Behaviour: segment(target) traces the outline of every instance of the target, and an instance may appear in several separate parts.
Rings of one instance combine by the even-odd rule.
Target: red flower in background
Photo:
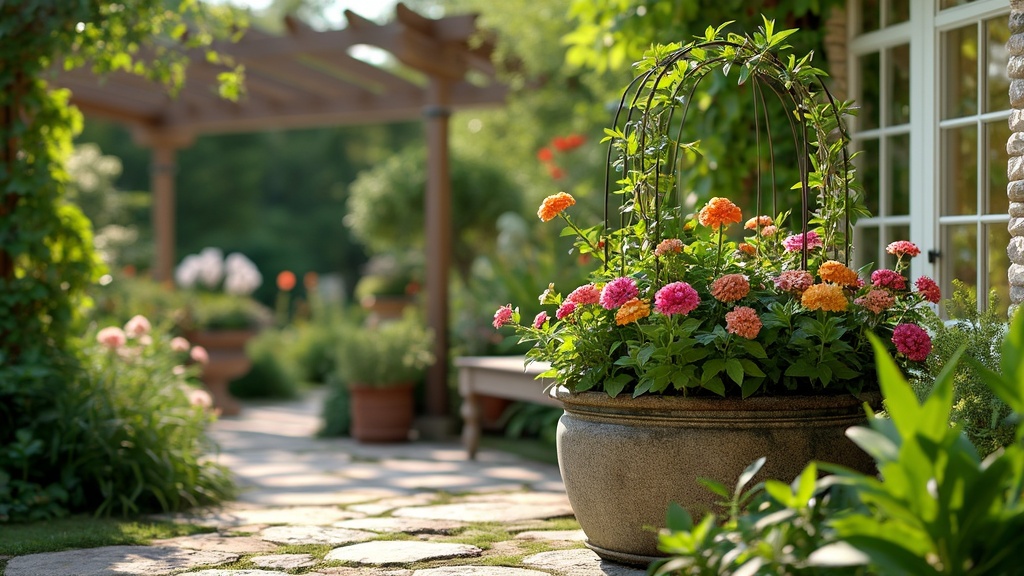
[[[291,291],[296,286],[296,277],[293,272],[286,270],[279,273],[276,280],[278,289],[285,292]]]
[[[545,163],[553,161],[554,155],[551,149],[546,147],[539,150],[537,154],[538,160]]]

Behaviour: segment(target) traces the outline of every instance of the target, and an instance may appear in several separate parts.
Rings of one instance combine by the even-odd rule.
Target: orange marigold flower
[[[642,318],[646,317],[650,315],[650,306],[647,301],[637,298],[633,298],[622,305],[617,311],[615,316],[616,324],[621,326],[637,321]]]
[[[727,274],[715,280],[711,285],[711,293],[714,298],[722,302],[732,302],[744,298],[749,294],[750,288],[749,282],[745,275],[739,274]]]
[[[759,226],[762,228],[773,224],[773,221],[771,217],[766,215],[759,216],[753,217],[746,221],[744,228],[750,230],[755,229]]]
[[[745,243],[738,244],[738,249],[742,252],[749,255],[756,255],[756,249],[753,245]]]
[[[575,200],[570,194],[563,192],[558,193],[547,197],[542,203],[538,211],[538,215],[541,220],[545,222],[550,221],[567,208],[575,204]]]
[[[801,300],[801,304],[806,308],[810,310],[822,310],[834,312],[846,311],[848,305],[848,301],[841,286],[834,284],[825,284],[816,284],[809,287],[803,294]]]
[[[288,270],[284,270],[278,274],[276,281],[278,289],[285,292],[291,291],[296,286],[296,277],[294,273]]]
[[[857,286],[859,282],[859,278],[856,272],[841,263],[837,261],[826,261],[819,266],[818,274],[822,281],[837,284],[843,286]]]
[[[714,197],[700,211],[698,215],[698,221],[702,225],[714,228],[718,228],[733,223],[739,223],[742,219],[742,214],[740,208],[726,198]]]

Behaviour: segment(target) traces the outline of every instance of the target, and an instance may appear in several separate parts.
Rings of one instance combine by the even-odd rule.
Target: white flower
[[[223,253],[219,248],[207,247],[202,250],[198,257],[200,264],[198,276],[200,282],[208,288],[213,289],[217,287],[224,275],[224,268]]]
[[[197,255],[187,255],[181,262],[175,270],[175,282],[180,288],[190,289],[194,287],[198,279],[201,263]]]

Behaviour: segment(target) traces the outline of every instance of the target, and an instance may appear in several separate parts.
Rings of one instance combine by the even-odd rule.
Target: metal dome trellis
[[[774,22],[765,18],[764,27],[752,37],[732,34],[722,38],[723,26],[707,29],[705,38],[683,45],[658,46],[636,65],[640,71],[622,94],[613,122],[617,129],[609,130],[604,215],[606,231],[611,229],[610,199],[613,193],[621,195],[619,230],[626,230],[635,217],[644,221],[651,239],[650,249],[662,239],[662,202],[675,188],[675,172],[681,168],[679,150],[697,150],[697,144],[681,141],[696,88],[717,69],[727,76],[733,70],[739,70],[738,85],[751,83],[757,156],[762,157],[762,123],[767,134],[766,143],[771,172],[772,214],[778,214],[775,156],[770,119],[764,93],[766,87],[790,113],[786,115],[797,156],[801,202],[799,223],[805,238],[812,221],[825,225],[824,244],[833,248],[833,258],[850,265],[850,240],[854,218],[867,213],[858,203],[860,189],[853,184],[853,173],[847,148],[849,137],[842,117],[850,112],[851,103],[836,101],[822,80],[827,74],[811,65],[812,54],[783,61],[773,50],[787,50],[786,38],[797,30],[774,31]],[[760,215],[763,203],[761,162],[755,162],[756,210]],[[811,220],[810,188],[819,189],[817,218]],[[610,173],[613,169],[621,174],[619,190],[611,190]],[[807,245],[803,245],[801,267],[807,269]],[[610,262],[610,245],[605,243],[605,263]],[[682,113],[676,124],[672,123],[676,112]]]

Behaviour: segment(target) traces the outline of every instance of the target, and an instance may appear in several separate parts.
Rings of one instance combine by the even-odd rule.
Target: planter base
[[[665,558],[662,556],[651,556],[618,551],[606,549],[590,543],[589,540],[584,542],[585,546],[596,553],[601,558],[608,561],[642,568],[646,568],[654,561]]]

